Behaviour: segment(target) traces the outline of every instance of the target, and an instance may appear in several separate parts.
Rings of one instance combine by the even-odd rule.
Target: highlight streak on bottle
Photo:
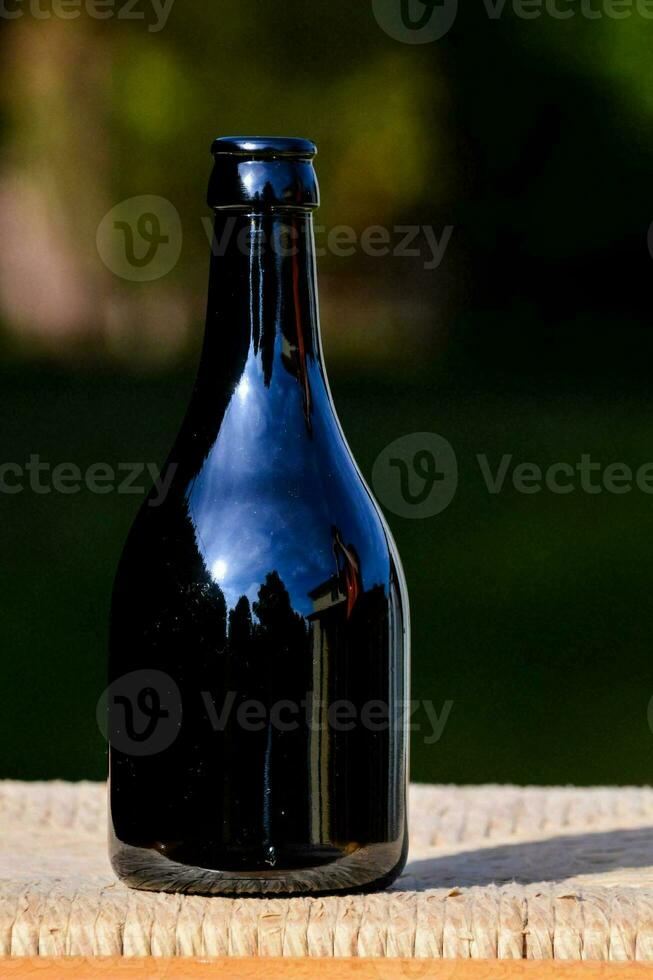
[[[292,254],[293,295],[299,359],[298,367],[299,381],[303,391],[304,407],[304,412],[309,433],[313,431],[311,419],[312,405],[310,385],[307,369],[303,319],[300,296],[299,281],[300,280],[298,249]],[[294,233],[294,240],[297,240],[299,236],[296,217],[292,217],[291,226]]]

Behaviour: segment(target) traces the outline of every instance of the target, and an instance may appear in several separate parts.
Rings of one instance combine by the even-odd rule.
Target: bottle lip
[[[270,160],[279,158],[301,160],[311,160],[317,153],[317,148],[315,143],[307,139],[296,137],[229,136],[215,138],[212,144],[211,152],[214,156],[221,155],[230,155],[251,159]]]
[[[213,142],[212,150],[214,161],[208,189],[208,205],[215,210],[253,208],[259,210],[278,208],[291,209],[311,209],[319,206],[319,191],[313,163],[317,146],[307,139],[284,137],[220,137]]]

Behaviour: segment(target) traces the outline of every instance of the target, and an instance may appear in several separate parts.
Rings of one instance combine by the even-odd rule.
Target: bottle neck
[[[315,251],[311,212],[286,210],[249,213],[217,212],[213,235],[206,332],[202,368],[213,373],[219,359],[221,369],[231,373],[235,384],[240,379],[246,361],[253,357],[259,359],[262,378],[268,388],[282,381],[280,373],[285,367],[306,388],[308,374],[317,367],[321,369],[321,352],[314,255]]]
[[[317,299],[312,216],[306,211],[281,209],[258,212],[217,211],[213,236],[206,325],[202,354],[192,398],[172,456],[191,473],[196,472],[224,425],[240,426],[239,440],[249,438],[262,427],[275,428],[277,442],[301,428],[312,440],[320,417],[327,426],[332,410],[322,359]]]

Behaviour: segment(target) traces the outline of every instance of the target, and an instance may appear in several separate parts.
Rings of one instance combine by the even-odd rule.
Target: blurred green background
[[[454,445],[460,470],[459,492],[444,513],[422,521],[387,515],[403,558],[412,599],[414,697],[454,702],[444,733],[435,746],[413,737],[412,776],[420,782],[650,783],[653,739],[646,715],[653,688],[653,496],[640,492],[551,494],[487,493],[475,458],[482,452],[496,469],[503,454],[541,465],[591,459],[639,466],[653,460],[650,297],[653,262],[646,239],[652,216],[653,24],[632,9],[624,19],[582,17],[521,19],[507,3],[500,18],[490,18],[481,0],[464,5],[446,36],[424,45],[402,43],[383,33],[368,2],[287,0],[282,4],[177,0],[160,31],[150,8],[140,4],[145,19],[36,17],[26,8],[2,29],[0,192],[0,462],[26,463],[32,453],[51,464],[150,461],[162,465],[187,404],[201,340],[208,262],[205,195],[213,136],[236,133],[301,135],[316,139],[323,204],[316,221],[328,228],[417,225],[454,229],[444,259],[436,269],[423,268],[429,256],[325,255],[319,263],[325,353],[337,407],[352,448],[368,481],[375,458],[390,441],[410,433],[437,431]],[[110,588],[121,547],[141,496],[40,493],[27,490],[0,495],[2,550],[0,596],[0,776],[20,778],[103,778],[106,749],[94,717],[103,687]],[[121,200],[146,193],[172,201],[184,226],[181,259],[165,277],[143,284],[120,279],[103,264],[95,245],[101,217]]]

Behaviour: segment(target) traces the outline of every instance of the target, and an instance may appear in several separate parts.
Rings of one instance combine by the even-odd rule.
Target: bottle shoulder
[[[281,583],[297,613],[308,617],[326,602],[340,602],[378,588],[386,595],[403,577],[391,534],[355,462],[339,424],[322,369],[309,369],[306,387],[298,374],[276,368],[271,379],[258,360],[250,360],[219,409],[220,392],[213,397],[205,390],[191,407],[164,472],[171,475],[164,500],[153,492],[140,510],[129,538],[122,565],[127,580],[134,580],[133,567],[140,566],[142,579],[154,590],[203,585],[218,588],[230,610],[244,597],[252,606],[270,576]]]
[[[361,593],[376,587],[386,591],[401,573],[388,529],[356,465],[336,422],[317,422],[311,432],[283,431],[283,417],[277,439],[250,439],[224,425],[198,466],[190,473],[183,460],[170,459],[167,469],[178,465],[163,502],[152,494],[143,504],[127,542],[123,564],[131,580],[135,563],[142,567],[141,577],[150,584],[170,578],[216,585],[223,591],[228,608],[234,608],[243,595],[253,604],[270,574],[277,576],[291,597],[293,608],[306,617],[330,595],[343,595],[349,587]],[[185,449],[181,441],[176,450]]]

